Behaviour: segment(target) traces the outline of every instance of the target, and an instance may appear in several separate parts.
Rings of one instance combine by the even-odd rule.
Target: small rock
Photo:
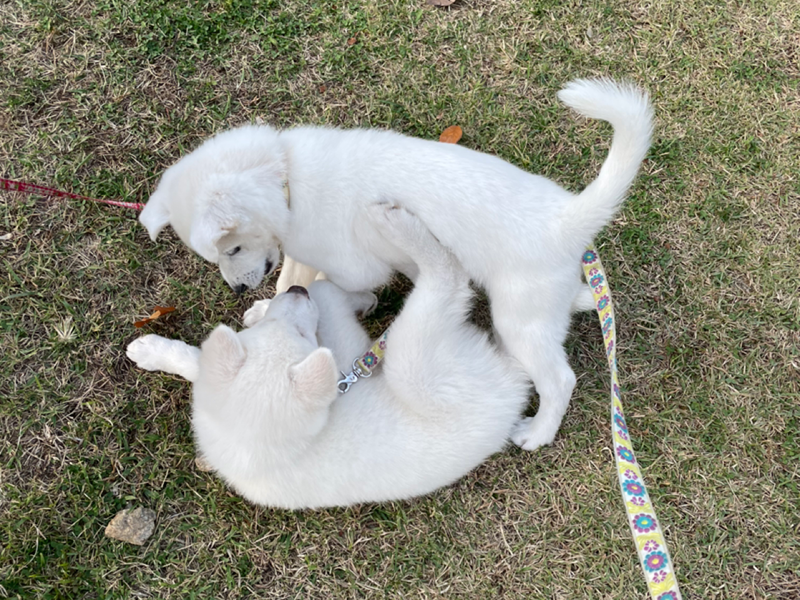
[[[106,527],[105,532],[105,536],[115,539],[137,545],[141,545],[154,533],[156,513],[152,510],[140,507],[132,510],[125,509],[117,513],[110,523]]]
[[[201,455],[197,455],[195,459],[195,466],[199,471],[204,472],[213,472],[214,470],[213,466]]]

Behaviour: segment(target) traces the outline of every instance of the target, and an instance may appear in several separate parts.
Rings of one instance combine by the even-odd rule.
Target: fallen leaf
[[[434,6],[444,7],[452,5],[455,1],[456,0],[426,0],[427,4]]]
[[[324,84],[323,84],[319,86],[319,92],[322,93],[326,92],[327,88]]]
[[[117,513],[105,530],[105,535],[111,538],[141,546],[154,533],[156,513],[150,509],[140,507],[133,510],[125,509]]]
[[[166,314],[173,312],[175,309],[175,307],[166,307],[156,306],[153,313],[147,317],[141,320],[134,323],[134,327],[141,328],[149,322],[157,319]]]
[[[356,42],[356,38],[355,36],[350,38],[347,41],[347,45],[350,46],[354,45]]]
[[[440,136],[439,141],[446,143],[451,143],[455,144],[460,140],[463,134],[461,127],[455,125],[447,127]]]

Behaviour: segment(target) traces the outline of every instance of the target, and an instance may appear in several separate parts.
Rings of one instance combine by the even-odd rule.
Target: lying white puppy
[[[562,101],[584,115],[610,122],[614,128],[613,144],[596,180],[577,196],[545,178],[527,173],[498,158],[455,145],[410,138],[389,131],[301,128],[280,132],[268,126],[246,126],[217,135],[167,170],[140,217],[153,239],[170,223],[182,240],[209,261],[217,262],[226,281],[237,291],[257,285],[279,260],[279,249],[314,270],[304,273],[301,267],[289,264],[279,282],[279,292],[289,286],[288,276],[311,279],[318,270],[346,291],[367,291],[385,283],[395,269],[414,277],[415,266],[406,250],[387,243],[363,213],[370,204],[383,201],[409,209],[454,254],[474,282],[486,288],[491,302],[493,324],[505,349],[521,362],[536,387],[541,403],[536,417],[521,422],[512,439],[527,450],[552,442],[566,409],[576,380],[562,347],[568,329],[571,303],[580,295],[580,257],[585,247],[617,211],[649,147],[653,114],[645,93],[607,80],[581,80],[572,82],[558,94]]]
[[[370,378],[358,381],[346,395],[337,394],[338,371],[349,371],[353,360],[371,345],[368,337],[355,318],[356,311],[367,309],[375,299],[371,293],[347,293],[326,280],[313,283],[307,291],[299,286],[254,307],[246,320],[256,320],[254,327],[238,333],[219,325],[199,350],[180,342],[149,335],[130,343],[127,354],[141,367],[173,372],[194,381],[193,424],[199,452],[233,488],[255,504],[294,509],[410,498],[452,483],[503,447],[529,396],[524,373],[490,345],[486,335],[467,322],[471,295],[468,276],[418,219],[401,209],[378,205],[365,210],[362,218],[420,266],[416,285],[389,331],[384,363]]]

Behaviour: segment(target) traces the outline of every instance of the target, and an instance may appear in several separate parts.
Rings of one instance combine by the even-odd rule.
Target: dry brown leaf
[[[175,307],[169,307],[155,306],[153,313],[149,316],[141,320],[134,323],[134,327],[141,328],[149,322],[157,319],[166,314],[173,312],[175,309]]]
[[[455,0],[426,0],[426,3],[430,5],[435,6],[444,7],[449,6],[455,2]]]
[[[320,87],[318,88],[320,93],[325,93],[327,89],[327,87],[323,84],[318,86]]]
[[[440,136],[439,141],[446,143],[451,143],[455,144],[460,140],[463,134],[461,127],[455,125],[447,127]]]
[[[356,38],[355,36],[350,38],[347,41],[347,45],[350,46],[354,45],[356,42]]]

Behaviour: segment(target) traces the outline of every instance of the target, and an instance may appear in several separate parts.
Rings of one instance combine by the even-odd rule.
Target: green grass
[[[602,75],[632,79],[650,90],[658,121],[653,147],[621,215],[598,238],[617,303],[621,377],[628,424],[688,599],[800,598],[799,438],[800,416],[800,201],[799,13],[793,2],[617,2],[457,1],[449,10],[433,9],[420,0],[310,2],[305,0],[224,2],[9,0],[0,7],[0,174],[96,196],[145,201],[164,169],[215,131],[260,118],[282,127],[298,123],[387,127],[433,140],[451,123],[464,127],[463,145],[497,155],[578,191],[595,177],[611,138],[608,126],[577,119],[554,99],[559,86],[576,76]],[[154,245],[129,211],[96,205],[7,194],[0,201],[0,598],[644,598],[646,594],[618,495],[609,443],[607,376],[595,317],[578,315],[566,345],[579,382],[556,444],[532,455],[510,448],[450,488],[412,502],[293,513],[255,508],[232,494],[212,475],[196,471],[189,419],[190,387],[173,377],[136,371],[124,356],[124,347],[140,333],[131,324],[158,302],[179,307],[151,330],[197,344],[220,322],[236,324],[254,296],[236,300],[215,270],[185,249],[170,232]],[[119,509],[142,504],[158,512],[157,532],[141,549],[104,538],[102,529]],[[400,281],[381,294],[381,307],[370,325],[375,332],[392,317],[409,285]]]

